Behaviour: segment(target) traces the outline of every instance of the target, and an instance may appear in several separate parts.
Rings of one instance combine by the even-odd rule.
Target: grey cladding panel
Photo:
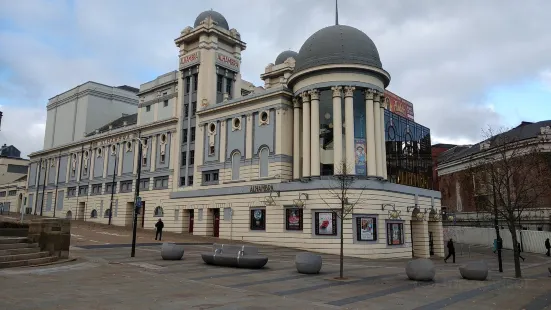
[[[52,167],[52,166],[49,167],[48,172],[48,178],[47,183],[50,184],[55,184],[55,179],[57,171],[57,159],[56,161],[56,165]]]
[[[254,130],[253,131],[253,155],[258,154],[260,147],[264,145],[268,146],[270,152],[273,153],[274,151],[274,142],[275,114],[275,110],[271,109],[268,114],[269,114],[268,124],[260,125],[259,121],[260,115],[262,112],[254,114],[253,123]]]
[[[214,138],[214,153],[210,153],[210,139],[211,141],[210,127],[211,123],[208,123],[206,126],[204,138],[205,138],[204,145],[204,161],[205,163],[210,162],[219,161],[219,156],[220,126],[221,126],[220,122],[216,122],[213,124],[216,124],[216,128]]]
[[[32,163],[29,167],[29,172],[28,183],[30,186],[35,185],[36,185],[36,176],[38,163]]]
[[[22,165],[20,165],[8,164],[7,168],[7,172],[10,173],[26,174],[28,171],[28,166]]]
[[[94,157],[94,168],[93,177],[95,178],[99,178],[103,177],[104,159],[105,154],[103,154],[104,150],[102,150],[102,154],[99,158],[97,155],[97,153]]]
[[[232,152],[236,150],[240,152],[241,156],[245,154],[245,142],[246,122],[246,118],[241,116],[241,129],[233,131],[232,126],[231,120],[227,120],[226,127],[227,136],[226,159],[230,159]]]
[[[67,156],[63,156],[60,158],[59,169],[58,182],[60,183],[64,183],[66,182],[66,178],[68,157]]]
[[[161,143],[161,135],[158,135],[157,140],[156,161],[156,168],[169,168],[170,158],[171,134],[169,133],[168,133],[164,135],[166,135],[166,143],[162,144]],[[162,160],[161,155],[161,148],[165,149],[164,150],[164,161],[160,161]]]
[[[57,200],[56,202],[57,206],[57,210],[62,210],[63,208],[64,196],[64,192],[63,190],[59,190],[57,194]]]
[[[106,153],[106,156],[108,156],[108,160],[107,175],[109,176],[113,176],[113,173],[115,168],[115,164],[119,165],[118,159],[119,155],[119,145],[115,145],[116,150],[114,155],[111,150],[112,146],[109,146],[109,147]]]
[[[47,193],[46,205],[45,210],[49,212],[50,211],[52,210],[52,197],[53,193],[49,192],[51,193]]]
[[[129,149],[127,143],[125,143],[123,154],[122,167],[122,173],[124,174],[131,173],[133,172],[134,160],[134,150],[135,146],[133,142],[130,148]]]

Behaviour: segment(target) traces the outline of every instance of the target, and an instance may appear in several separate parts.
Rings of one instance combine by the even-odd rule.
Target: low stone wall
[[[26,224],[22,224],[17,222],[3,221],[1,222],[0,223],[0,236],[5,237],[27,237],[28,233],[29,226]]]
[[[29,225],[28,237],[31,242],[39,244],[41,251],[48,251],[50,255],[65,259],[69,257],[70,238],[71,224],[70,220],[64,219],[40,219],[31,221]]]

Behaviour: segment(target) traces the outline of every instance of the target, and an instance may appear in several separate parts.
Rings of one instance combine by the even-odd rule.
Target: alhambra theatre
[[[241,36],[220,13],[210,10],[198,15],[192,26],[186,27],[175,37],[174,70],[136,87],[110,86],[95,82],[88,82],[53,97],[48,101],[44,148],[31,154],[26,192],[21,211],[85,221],[131,226],[138,186],[141,207],[138,226],[153,230],[156,221],[162,217],[166,231],[288,247],[333,254],[339,253],[340,235],[344,235],[345,255],[372,258],[396,258],[444,256],[440,193],[432,190],[430,129],[413,122],[413,104],[386,90],[392,78],[384,68],[375,44],[365,33],[351,26],[331,25],[312,34],[298,51],[273,51],[274,59],[260,75],[265,85],[257,86],[242,79],[240,69],[247,47]],[[332,193],[336,182],[335,174],[351,178],[345,203],[350,212],[340,225],[341,200]]]

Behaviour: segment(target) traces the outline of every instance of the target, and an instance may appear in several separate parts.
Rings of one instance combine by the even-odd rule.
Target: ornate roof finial
[[[335,19],[336,17],[335,21],[335,25],[339,25],[338,20],[338,0],[336,0],[336,12],[335,12],[336,14]]]

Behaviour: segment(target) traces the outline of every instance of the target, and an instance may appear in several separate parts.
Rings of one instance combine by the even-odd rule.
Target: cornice
[[[140,108],[143,107],[147,106],[160,102],[171,99],[177,97],[177,93],[173,93],[171,94],[159,97],[156,98],[151,100],[139,103],[138,107]]]
[[[295,72],[289,77],[287,84],[291,87],[299,80],[303,77],[319,71],[336,71],[344,69],[347,70],[352,70],[367,71],[376,73],[385,78],[385,88],[389,84],[391,79],[390,74],[386,71],[382,69],[376,67],[364,65],[354,64],[332,64],[330,65],[323,65]]]
[[[197,110],[197,115],[204,116],[212,113],[221,111],[233,108],[237,106],[250,105],[256,103],[255,101],[258,101],[263,99],[267,99],[272,97],[285,96],[291,99],[293,95],[291,92],[285,89],[281,89],[276,91],[263,93],[256,96],[252,96],[251,98],[244,97],[238,98],[243,100],[237,100],[233,102],[198,111]]]
[[[131,126],[120,128],[120,130],[116,130],[110,131],[89,137],[79,141],[63,145],[58,146],[53,148],[32,153],[28,156],[31,157],[40,156],[49,154],[55,152],[62,152],[66,149],[93,143],[97,142],[104,139],[116,136],[135,132],[137,135],[137,131],[142,130],[146,130],[157,127],[165,125],[171,125],[173,122],[175,126],[178,121],[176,117],[163,120],[138,126]],[[61,154],[65,156],[65,153]],[[56,153],[51,155],[57,155]]]
[[[170,80],[166,82],[156,85],[148,89],[142,91],[141,89],[140,92],[136,95],[140,96],[144,94],[153,92],[160,88],[163,88],[172,84],[177,84],[178,82],[178,77],[175,78],[177,79]]]
[[[111,100],[115,100],[127,103],[134,105],[138,105],[138,99],[133,99],[115,94],[111,94],[96,90],[92,89],[87,89],[80,92],[74,94],[68,97],[58,100],[47,105],[47,110],[50,110],[54,108],[58,107],[67,103],[89,95]]]

